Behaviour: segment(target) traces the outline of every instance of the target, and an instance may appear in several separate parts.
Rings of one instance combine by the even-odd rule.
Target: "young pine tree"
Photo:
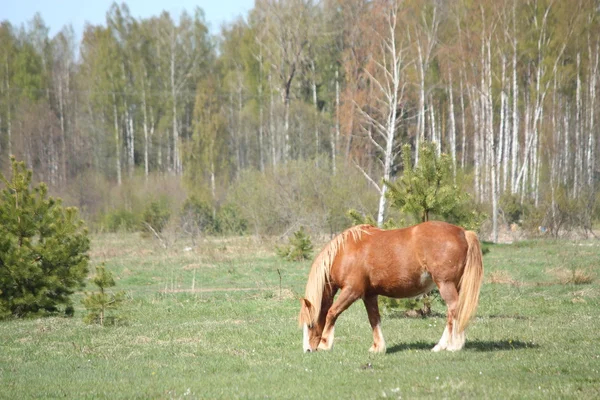
[[[124,292],[109,293],[105,290],[116,285],[111,272],[106,270],[105,265],[96,266],[96,273],[91,280],[98,287],[98,292],[86,293],[86,297],[81,301],[89,313],[84,317],[84,321],[90,324],[96,323],[103,325],[108,322],[113,324],[120,318],[115,315],[107,315],[108,312],[116,311],[124,300]]]
[[[5,184],[0,194],[0,319],[12,316],[20,317],[30,314],[57,313],[63,305],[65,314],[71,314],[73,309],[70,295],[77,289],[83,286],[84,279],[87,273],[89,241],[83,222],[77,216],[77,208],[63,208],[60,199],[55,199],[47,196],[47,186],[42,183],[31,190],[32,171],[26,169],[24,164],[11,157],[12,175],[9,180],[0,173],[0,180]]]
[[[424,222],[435,216],[436,219],[460,225],[468,229],[477,229],[486,216],[474,210],[475,206],[468,193],[460,189],[454,181],[451,160],[448,155],[442,154],[438,157],[433,143],[423,142],[420,149],[420,157],[417,165],[413,167],[409,145],[404,145],[402,155],[404,170],[402,176],[394,182],[385,182],[389,189],[387,195],[390,200],[391,207],[395,207],[404,213],[413,215],[417,221]]]
[[[313,245],[310,236],[306,232],[302,226],[298,231],[294,232],[293,237],[290,238],[289,245],[281,248],[277,247],[276,250],[279,256],[289,261],[300,261],[309,259],[312,257]]]

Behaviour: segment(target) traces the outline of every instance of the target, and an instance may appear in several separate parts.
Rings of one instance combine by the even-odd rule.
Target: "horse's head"
[[[310,301],[304,298],[300,298],[301,306],[299,317],[299,323],[303,330],[303,348],[304,352],[309,352],[316,351],[322,336],[323,326],[320,326],[319,321],[315,308]]]

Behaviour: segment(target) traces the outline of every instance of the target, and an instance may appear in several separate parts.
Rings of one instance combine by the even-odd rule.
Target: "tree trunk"
[[[582,103],[581,88],[580,65],[580,52],[577,55],[577,67],[576,90],[576,102],[575,125],[575,162],[574,175],[573,194],[573,198],[578,198],[581,182],[582,160],[581,126],[581,117]]]
[[[512,127],[511,150],[511,193],[514,194],[518,191],[517,179],[518,163],[519,139],[519,120],[518,105],[519,91],[517,75],[517,41],[515,15],[515,5],[516,1],[513,1],[513,8],[512,12],[513,24],[513,44],[512,73]]]
[[[175,48],[174,50],[175,43],[173,42],[171,51],[170,64],[170,82],[171,88],[172,110],[172,147],[173,145],[172,154],[172,163],[171,167],[174,174],[178,176],[181,172],[181,163],[180,158],[178,117],[177,108],[177,91],[175,77]]]
[[[310,66],[311,70],[311,74],[312,82],[311,80],[312,97],[315,116],[314,119],[315,148],[315,154],[314,152],[316,166],[319,167],[319,151],[320,143],[319,120],[318,101],[317,96],[316,73],[315,67],[314,60],[311,60]]]
[[[142,78],[142,117],[143,117],[142,121],[144,136],[144,176],[146,181],[148,181],[149,173],[149,134],[147,109],[146,92],[146,86],[145,86],[147,75],[147,73],[144,69],[144,75]]]
[[[340,110],[340,99],[339,76],[339,72],[336,68],[335,75],[335,131],[332,135],[331,140],[331,145],[332,173],[334,177],[336,174],[336,166],[337,162],[336,157],[336,153],[339,140],[340,132],[340,116],[339,118]]]
[[[113,92],[112,96],[113,98],[113,107],[114,129],[115,151],[117,179],[117,182],[119,186],[122,184],[121,161],[120,156],[120,142],[119,125],[117,107],[117,102],[115,93]]]
[[[594,192],[595,147],[596,145],[595,135],[598,135],[595,131],[595,107],[596,87],[598,72],[599,60],[600,42],[596,42],[595,52],[592,52],[591,44],[589,45],[590,65],[590,73],[588,114],[588,141],[587,164],[587,169],[588,187],[591,192]]]
[[[450,139],[449,137],[453,172],[454,179],[456,182],[456,128],[454,107],[452,79],[452,75],[449,71],[449,85],[448,89],[449,99],[449,114],[450,122],[449,131]]]

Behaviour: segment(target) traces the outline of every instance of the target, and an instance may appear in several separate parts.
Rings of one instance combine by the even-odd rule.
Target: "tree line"
[[[38,14],[24,27],[15,27],[5,21],[0,26],[0,168],[7,169],[11,153],[26,163],[36,177],[59,193],[90,176],[100,176],[116,188],[161,175],[178,179],[217,208],[240,179],[247,179],[249,171],[267,176],[297,161],[328,172],[331,178],[357,173],[377,200],[365,207],[381,225],[388,214],[388,185],[405,169],[400,153],[408,143],[416,166],[422,142],[434,142],[437,154],[448,153],[457,184],[463,184],[489,212],[495,237],[500,218],[525,205],[540,212],[539,222],[557,231],[565,224],[565,209],[583,212],[577,223],[591,229],[596,205],[598,108],[596,96],[600,47],[599,5],[595,0],[456,1],[424,0],[257,0],[247,15],[223,27],[218,35],[210,34],[201,8],[174,17],[166,12],[147,19],[134,18],[125,3],[114,3],[107,12],[105,25],[87,25],[80,40],[68,25],[53,37]]]

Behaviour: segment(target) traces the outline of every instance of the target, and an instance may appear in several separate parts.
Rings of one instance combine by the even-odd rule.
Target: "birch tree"
[[[374,24],[373,33],[377,50],[364,71],[365,76],[373,87],[374,97],[369,105],[359,105],[359,111],[362,117],[362,123],[363,131],[377,151],[382,168],[382,175],[379,182],[357,165],[379,193],[379,202],[377,214],[377,225],[382,226],[387,202],[386,193],[388,189],[384,182],[391,180],[392,170],[398,154],[398,147],[399,125],[402,123],[406,83],[404,73],[409,64],[406,59],[407,47],[398,33],[400,1],[378,3],[378,8],[374,11],[380,20],[380,24]],[[381,30],[376,30],[376,26],[381,26]]]
[[[283,147],[282,155],[284,162],[291,158],[290,119],[290,105],[292,97],[292,84],[299,73],[306,56],[308,45],[312,34],[310,26],[310,9],[313,3],[309,0],[262,0],[257,2],[257,7],[262,16],[264,22],[263,31],[261,35],[264,38],[266,57],[271,67],[271,73],[277,80],[276,86],[281,98],[283,106]]]

